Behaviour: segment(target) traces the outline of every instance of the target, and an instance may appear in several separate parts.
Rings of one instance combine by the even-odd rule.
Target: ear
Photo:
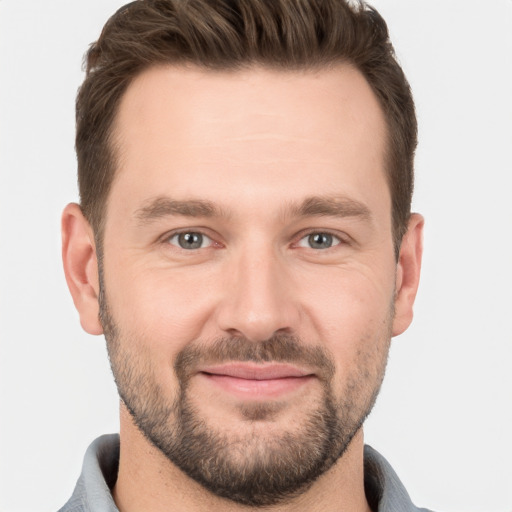
[[[93,230],[83,214],[78,204],[72,203],[67,205],[63,212],[62,219],[62,254],[64,270],[67,284],[72,296],[74,304],[80,316],[80,321],[83,329],[87,332],[94,335],[102,334],[103,330],[99,318],[99,289],[98,266]]]
[[[408,224],[408,229],[402,240],[396,274],[395,314],[393,322],[392,336],[396,336],[403,333],[409,326],[412,321],[413,315],[413,306],[419,284],[423,246],[423,234],[424,220],[422,216],[418,214],[412,214]]]

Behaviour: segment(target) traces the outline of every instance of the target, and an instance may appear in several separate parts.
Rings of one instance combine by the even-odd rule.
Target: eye
[[[321,250],[330,248],[341,243],[341,239],[334,235],[324,232],[314,232],[316,233],[311,233],[300,240],[298,244],[300,247],[304,247]]]
[[[203,248],[211,244],[212,240],[207,236],[199,232],[191,232],[185,232],[177,233],[168,238],[167,241],[172,245],[174,245],[186,250],[194,250]]]

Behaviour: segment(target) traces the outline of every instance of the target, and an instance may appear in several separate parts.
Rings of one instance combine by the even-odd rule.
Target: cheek
[[[213,284],[207,274],[203,276],[189,272],[171,272],[167,269],[149,269],[144,264],[129,267],[113,269],[106,282],[108,297],[113,314],[125,332],[129,331],[134,339],[143,339],[156,349],[175,352],[179,351],[190,341],[200,337],[202,325],[215,300]]]
[[[310,334],[327,348],[332,354],[342,374],[361,365],[361,360],[369,357],[376,360],[385,357],[386,348],[389,343],[392,318],[392,310],[394,291],[394,271],[391,265],[387,272],[377,272],[367,267],[331,269],[327,278],[322,280],[316,279],[311,282],[324,282],[322,288],[311,288],[311,294],[304,293],[302,301],[305,309],[305,315],[310,321]]]
[[[394,292],[395,272],[394,265],[387,265],[387,269],[378,269],[362,264],[354,264],[337,268],[321,269],[314,275],[308,276],[302,289],[303,302],[308,309],[311,317],[318,319],[317,328],[329,332],[341,332],[347,335],[368,332],[382,329],[383,323],[387,323],[392,307]]]

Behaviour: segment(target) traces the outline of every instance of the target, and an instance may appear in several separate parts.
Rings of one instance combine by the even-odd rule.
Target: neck
[[[222,510],[227,512],[250,511],[253,507],[238,504],[215,495],[187,476],[150,443],[133,423],[130,414],[121,406],[121,440],[119,469],[117,482],[113,490],[113,497],[120,512],[133,512],[143,510],[158,512],[168,511],[171,505],[173,510],[181,510],[189,512],[199,512],[215,510]],[[266,507],[258,507],[259,511],[280,512],[341,512],[371,512],[364,493],[363,444],[363,433],[361,429],[356,435],[345,453],[332,468],[314,482],[312,486],[299,496],[278,504]]]

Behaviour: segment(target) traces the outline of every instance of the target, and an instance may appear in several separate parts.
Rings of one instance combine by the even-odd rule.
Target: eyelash
[[[189,252],[207,248],[213,246],[222,247],[222,244],[217,242],[210,236],[200,229],[190,229],[174,232],[166,235],[162,240],[163,243],[171,245],[177,249]],[[329,230],[311,230],[307,232],[300,233],[295,242],[292,243],[293,248],[301,247],[321,252],[336,248],[341,245],[346,245],[350,242],[338,233],[334,233]],[[170,240],[185,234],[196,235],[200,235],[204,239],[200,242],[204,242],[205,238],[211,242],[205,247],[193,247],[187,249],[179,245],[179,242],[173,244]],[[301,242],[314,235],[322,235],[332,238],[332,245],[324,248],[314,248],[310,246],[301,245]]]
[[[163,242],[167,244],[172,245],[180,250],[189,251],[203,249],[206,247],[201,247],[197,248],[187,249],[180,247],[178,243],[176,244],[171,243],[171,240],[180,236],[181,235],[188,235],[186,234],[195,235],[200,235],[204,239],[210,240],[210,245],[216,245],[221,246],[221,244],[217,243],[209,236],[203,231],[200,229],[195,230],[193,229],[189,229],[187,230],[183,230],[175,232],[168,234],[163,238]]]
[[[314,235],[322,235],[332,237],[333,241],[333,245],[329,247],[322,249],[317,249],[320,251],[325,251],[329,249],[333,249],[339,245],[343,245],[349,242],[338,233],[334,233],[329,230],[310,230],[309,232],[301,233],[298,241],[294,243],[294,246],[303,247],[305,246],[300,246],[300,242]],[[313,247],[304,247],[311,249],[315,250]],[[338,242],[334,242],[335,239]]]

